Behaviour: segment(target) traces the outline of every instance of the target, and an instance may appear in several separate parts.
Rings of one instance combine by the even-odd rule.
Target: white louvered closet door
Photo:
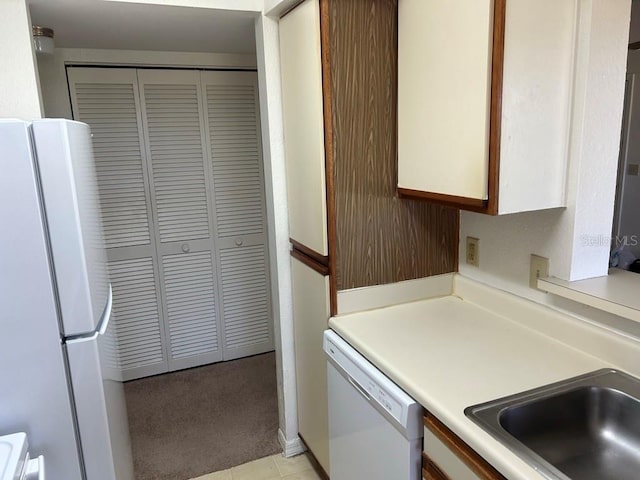
[[[124,380],[165,372],[168,368],[165,333],[163,327],[157,264],[155,250],[149,190],[138,93],[136,71],[132,69],[68,68],[68,75],[74,118],[90,125],[92,133],[98,185],[109,267],[114,296],[113,311],[115,337],[118,344],[119,362]]]
[[[271,310],[264,182],[258,105],[257,76],[255,72],[201,72],[202,94],[205,100],[205,121],[210,160],[209,167],[213,181],[216,228],[215,242],[218,256],[224,359],[228,360],[273,350],[274,346]]]
[[[214,216],[208,164],[199,71],[137,70],[144,123],[144,132],[149,169],[158,251],[166,333],[168,340],[169,368],[174,370],[223,360],[218,297],[218,283],[214,245]]]

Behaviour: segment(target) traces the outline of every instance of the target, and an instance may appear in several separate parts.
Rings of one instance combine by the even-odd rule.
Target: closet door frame
[[[148,167],[148,158],[142,116],[142,104],[138,86],[137,68],[116,68],[95,66],[68,67],[67,74],[73,118],[82,122],[75,85],[77,83],[102,84],[131,84],[133,90],[137,127],[139,135],[139,146],[149,233],[150,245],[141,245],[121,247],[110,247],[106,249],[108,263],[150,257],[152,261],[156,298],[161,300],[163,295],[160,283],[160,268],[155,232],[156,226],[153,211],[152,197],[148,181],[150,174]],[[166,324],[162,301],[158,301],[158,317],[160,337],[163,360],[158,363],[122,370],[123,381],[169,372],[169,357],[167,332],[164,326]],[[120,347],[118,347],[118,358],[120,363]],[[117,337],[117,314],[116,316],[116,339]]]
[[[205,127],[204,99],[201,88],[200,75],[199,70],[143,69],[134,69],[137,75],[140,103],[140,115],[146,120],[147,112],[145,101],[144,85],[152,84],[156,85],[167,84],[194,85],[197,91],[200,132],[200,139],[203,155],[203,169],[206,187],[207,207],[209,211],[209,239],[170,242],[164,246],[160,241],[158,209],[154,195],[151,195],[154,234],[157,239],[156,243],[160,285],[166,285],[163,264],[163,256],[168,255],[186,253],[182,248],[186,242],[189,248],[188,252],[210,251],[212,255],[212,262],[217,338],[216,336],[217,348],[215,352],[176,359],[172,358],[170,325],[167,299],[164,290],[160,296],[164,318],[164,324],[169,372],[224,360],[223,347],[223,340],[222,315],[219,271],[215,241],[216,237],[215,227],[216,223],[215,210],[213,200],[213,184],[210,171],[208,167],[209,153]],[[143,121],[143,128],[149,185],[151,192],[155,191],[148,121]]]

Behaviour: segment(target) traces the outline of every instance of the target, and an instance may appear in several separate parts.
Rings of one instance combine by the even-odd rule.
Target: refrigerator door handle
[[[109,284],[106,304],[96,330],[92,332],[70,336],[66,338],[66,343],[70,343],[93,340],[99,336],[105,334],[110,322],[112,310],[113,297],[111,284]]]
[[[98,332],[100,335],[104,335],[108,327],[111,318],[113,298],[112,291],[112,286],[113,285],[109,284],[107,297],[107,301],[99,325]]]

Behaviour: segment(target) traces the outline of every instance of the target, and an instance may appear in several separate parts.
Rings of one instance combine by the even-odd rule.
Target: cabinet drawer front
[[[427,412],[424,418],[424,453],[427,461],[423,464],[424,470],[432,476],[426,476],[427,480],[438,479],[437,471],[449,478],[453,480],[507,480],[503,476],[460,438],[431,414]],[[431,474],[429,470],[431,466]]]
[[[425,480],[483,480],[483,478],[477,475],[429,429],[425,427],[424,438],[424,447],[423,468],[426,473]]]

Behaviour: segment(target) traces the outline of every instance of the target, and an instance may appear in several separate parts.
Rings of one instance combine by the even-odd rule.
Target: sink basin
[[[536,389],[467,408],[465,414],[542,474],[545,478],[567,480],[635,480],[640,478],[640,380],[618,371],[607,369],[594,372]]]

